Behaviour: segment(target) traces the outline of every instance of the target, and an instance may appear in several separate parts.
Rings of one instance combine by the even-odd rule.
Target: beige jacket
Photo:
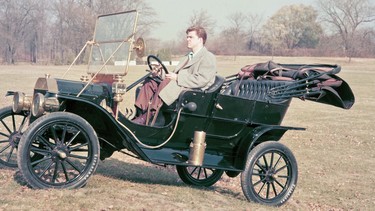
[[[175,68],[174,72],[178,74],[177,81],[172,80],[167,86],[162,89],[159,95],[165,104],[169,105],[173,103],[178,98],[180,93],[184,90],[188,89],[197,88],[204,90],[210,87],[214,83],[215,77],[217,73],[216,64],[216,60],[215,56],[204,47],[189,61],[187,54],[179,63]]]

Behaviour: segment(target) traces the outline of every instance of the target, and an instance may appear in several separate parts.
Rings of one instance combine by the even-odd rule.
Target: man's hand
[[[155,64],[151,65],[152,67],[153,68],[149,71],[152,73],[152,77],[156,77],[159,76],[161,77],[163,66],[162,68],[161,64]]]
[[[167,79],[173,80],[177,81],[177,77],[178,77],[176,73],[168,73],[170,74],[166,74],[165,77]]]

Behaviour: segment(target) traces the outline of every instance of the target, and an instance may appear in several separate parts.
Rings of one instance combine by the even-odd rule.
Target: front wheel
[[[214,184],[220,179],[224,172],[223,170],[217,169],[199,167],[182,166],[176,166],[177,171],[179,176],[183,182],[189,185],[202,186],[206,186],[206,187],[210,186]]]
[[[28,112],[24,111],[18,113],[14,113],[11,106],[0,109],[0,163],[4,165],[9,167],[16,168],[17,166],[17,154],[18,144],[22,135],[23,131],[24,131],[28,124]]]
[[[23,135],[20,142],[18,152],[18,166],[27,183],[34,188],[79,188],[85,185],[88,179],[96,170],[99,161],[99,144],[97,136],[94,130],[88,122],[79,116],[71,113],[63,112],[55,112],[39,118],[29,126]]]
[[[297,163],[295,158],[291,151],[285,146],[277,142],[269,141],[260,144],[253,149],[249,153],[245,168],[241,175],[241,184],[244,195],[250,201],[272,206],[279,206],[285,203],[291,196],[296,186],[298,175]]]

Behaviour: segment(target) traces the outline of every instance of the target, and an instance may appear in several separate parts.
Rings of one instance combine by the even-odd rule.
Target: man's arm
[[[201,62],[197,64],[197,70],[192,73],[190,73],[188,69],[184,69],[180,71],[179,70],[177,81],[178,85],[187,88],[203,88],[207,86],[207,84],[214,80],[215,76],[217,72],[216,67],[216,60],[215,56],[211,53],[209,53],[203,58],[202,58]]]

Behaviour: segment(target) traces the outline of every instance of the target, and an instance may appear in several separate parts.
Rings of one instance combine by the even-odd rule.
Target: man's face
[[[196,31],[190,31],[189,33],[188,31],[187,38],[187,46],[188,48],[194,50],[192,49],[196,49],[196,48],[201,46],[202,44],[202,38],[199,38],[197,35]]]

